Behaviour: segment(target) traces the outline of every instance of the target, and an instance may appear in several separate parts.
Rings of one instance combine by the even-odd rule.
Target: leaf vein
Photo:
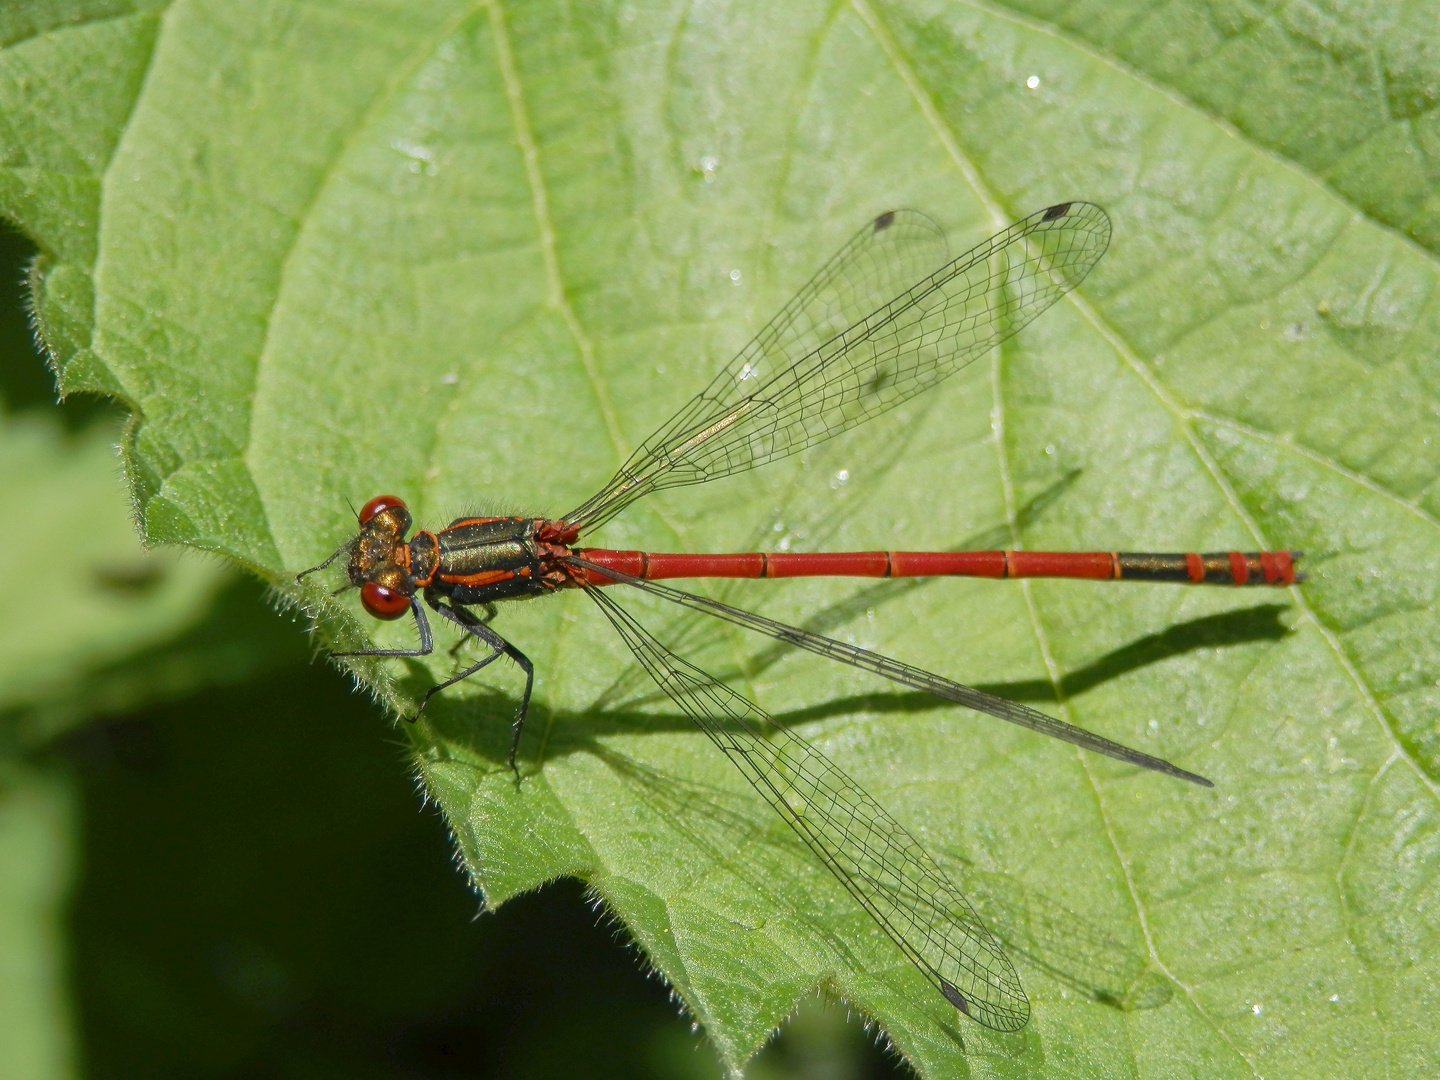
[[[425,38],[404,63],[398,66],[391,80],[377,92],[358,121],[340,142],[336,152],[325,166],[308,199],[295,220],[295,226],[279,262],[279,268],[271,301],[263,319],[264,333],[251,374],[251,390],[258,388],[271,354],[271,338],[279,305],[286,294],[291,265],[314,213],[340,174],[340,166],[363,135],[372,129],[373,122],[420,66],[432,56],[438,43],[443,41],[479,8],[472,4],[460,9],[433,34]],[[253,477],[248,458],[253,430],[255,393],[251,393],[246,418],[245,451],[240,457]],[[260,511],[265,515],[264,530],[273,548],[279,546],[270,523],[270,513],[263,492],[256,484]]]
[[[1340,463],[1333,458],[1299,441],[1257,428],[1238,420],[1199,409],[1186,410],[1192,418],[1220,427],[1224,427],[1249,438],[1295,452],[1322,467],[1405,510],[1432,528],[1440,529],[1440,521],[1416,502],[1406,498],[1377,481]]]
[[[1076,291],[1068,297],[1079,311],[1115,350],[1117,354],[1141,379],[1172,419],[1240,521],[1263,550],[1270,544],[1258,524],[1245,509],[1224,471],[1214,459],[1195,430],[1195,415],[1179,403],[1116,330]],[[1298,586],[1291,586],[1289,590],[1297,607],[1308,621],[1317,628],[1388,741],[1398,750],[1436,802],[1440,802],[1440,786],[1429,777],[1422,765],[1409,754],[1372,688],[1356,666],[1333,630],[1320,619]]]
[[[511,110],[511,119],[522,154],[527,179],[531,192],[541,251],[549,291],[548,302],[560,315],[579,352],[582,365],[618,460],[624,460],[628,454],[627,443],[607,388],[596,365],[593,345],[570,302],[559,262],[555,229],[550,214],[548,194],[540,159],[539,150],[532,127],[500,0],[488,0],[487,6],[498,64]]]
[[[1157,82],[1083,39],[1066,34],[1054,24],[1030,18],[1010,9],[996,6],[981,0],[958,0],[963,4],[977,11],[1064,43],[1089,59],[1114,71],[1153,91],[1180,108],[1199,115],[1222,132],[1245,146],[1258,157],[1272,162],[1315,185],[1378,229],[1392,236],[1431,265],[1440,264],[1440,257],[1394,225],[1375,217],[1329,181],[1281,152],[1258,141],[1225,117],[1208,111],[1196,101],[1167,85]]]

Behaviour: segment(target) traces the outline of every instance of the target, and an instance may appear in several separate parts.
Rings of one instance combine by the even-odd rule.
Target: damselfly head
[[[351,582],[360,588],[362,605],[374,617],[387,620],[399,618],[409,610],[415,590],[414,580],[409,571],[409,549],[404,539],[413,519],[403,501],[394,496],[382,495],[368,501],[359,513],[360,534],[355,539],[347,569]]]

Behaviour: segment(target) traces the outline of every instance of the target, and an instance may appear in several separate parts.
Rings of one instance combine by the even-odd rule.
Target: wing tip
[[[1213,781],[1204,776],[1179,767],[1163,759],[1153,759],[1160,762],[1163,767],[1153,770],[1162,774],[1194,784],[1203,788],[1212,789],[1216,786]]]
[[[1003,1009],[988,1005],[979,1010],[980,1016],[973,1011],[969,999],[957,988],[947,980],[939,979],[939,988],[943,996],[962,1013],[983,1026],[999,1031],[1012,1033],[1020,1031],[1027,1025],[1029,1018],[1029,1005],[1022,995],[1018,1009]]]

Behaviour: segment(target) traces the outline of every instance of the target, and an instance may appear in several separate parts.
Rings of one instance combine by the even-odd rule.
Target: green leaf
[[[118,482],[117,429],[104,421],[73,437],[64,433],[51,415],[0,416],[0,486],[6,506],[18,524],[0,542],[0,561],[21,571],[8,580],[7,594],[17,616],[0,625],[0,712],[6,745],[34,745],[82,719],[188,689],[198,682],[235,679],[255,669],[254,650],[233,639],[227,652],[197,628],[230,576],[216,560],[182,556],[176,551],[146,553],[139,544],[131,509]],[[207,659],[224,661],[202,675],[194,658],[204,650]],[[178,651],[169,645],[173,638],[188,631],[189,640]]]
[[[77,1074],[69,1005],[64,986],[67,957],[62,924],[63,910],[73,875],[77,815],[71,782],[61,774],[25,767],[9,759],[0,759],[0,1012],[6,1019],[0,1027],[0,1063],[6,1076],[21,1080],[60,1080]]]
[[[19,526],[0,539],[0,562],[15,569],[41,568],[13,574],[6,585],[17,615],[0,628],[0,748],[33,748],[83,720],[189,692],[201,684],[237,682],[280,660],[299,659],[305,648],[296,638],[276,638],[272,618],[256,600],[254,583],[241,581],[217,559],[141,549],[133,507],[118,483],[120,426],[95,414],[104,410],[100,400],[55,407],[53,378],[36,354],[17,290],[0,308],[0,381],[8,412],[0,412],[0,495]],[[33,255],[16,235],[0,235],[0,274],[21,281],[21,268]]]
[[[1437,72],[1430,28],[1335,8],[1314,26],[1310,7],[1252,16],[1213,7],[1016,9],[858,0],[851,7],[399,4],[31,6],[0,38],[0,203],[45,250],[36,311],[69,389],[105,389],[135,409],[126,463],[150,538],[226,554],[281,586],[354,529],[348,503],[393,491],[429,526],[482,506],[559,513],[580,502],[866,219],[899,205],[930,212],[960,250],[1021,214],[1069,197],[1101,202],[1115,219],[1113,249],[1078,294],[941,390],[850,436],[751,476],[650,498],[595,538],[609,546],[688,550],[996,546],[1144,550],[1305,549],[1310,581],[1286,594],[1052,582],[748,583],[716,593],[1020,699],[1213,777],[1214,793],[1185,789],[639,603],[647,625],[811,738],[906,824],[965,889],[1013,953],[1035,1006],[1026,1032],[1000,1038],[959,1020],[717,754],[643,681],[582,594],[506,608],[497,623],[540,671],[517,787],[504,764],[519,677],[498,665],[441,699],[412,734],[422,775],[447,812],[469,869],[492,904],[565,873],[586,879],[625,923],[731,1065],[740,1065],[814,984],[826,983],[875,1019],[922,1074],[1236,1075],[1415,1074],[1433,1055],[1437,941],[1433,874],[1440,767],[1437,485],[1435,182],[1403,140],[1428,145]],[[453,669],[443,649],[425,663],[357,663],[360,678],[398,709]],[[411,643],[405,624],[376,628],[316,584],[302,594],[343,642]],[[1356,59],[1382,37],[1386,83]]]
[[[1033,17],[1038,31],[1053,29],[1167,88],[1256,146],[1270,150],[1374,220],[1412,238],[1432,253],[1440,249],[1440,166],[1434,156],[1440,133],[1440,89],[1436,60],[1440,26],[1426,4],[1360,5],[1178,3],[1161,6],[1124,2],[1066,4],[1055,0],[1019,0],[1007,6],[1020,17]]]

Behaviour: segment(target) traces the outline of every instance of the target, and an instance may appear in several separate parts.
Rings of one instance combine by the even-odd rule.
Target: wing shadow
[[[1141,668],[1196,650],[1281,640],[1293,632],[1279,618],[1288,608],[1277,604],[1264,604],[1197,618],[1127,644],[1060,678],[1059,691],[1048,680],[1024,680],[974,685],[976,689],[1010,700],[1054,703]],[[536,729],[544,729],[543,753],[596,752],[595,737],[613,734],[694,730],[692,720],[680,713],[653,711],[644,707],[659,694],[617,706],[609,705],[583,710],[550,710],[540,703],[533,704],[522,743],[522,758],[537,754]],[[503,767],[508,754],[510,721],[516,707],[515,699],[504,693],[489,691],[459,699],[438,694],[426,709],[426,721],[448,740],[472,746],[484,758]],[[782,727],[856,713],[903,714],[958,708],[952,703],[919,691],[878,692],[840,697],[772,715]],[[417,700],[431,683],[429,671],[413,661],[403,684]]]
[[[542,766],[535,750],[548,760],[578,752],[593,755],[677,830],[686,843],[740,875],[754,895],[779,905],[797,905],[796,882],[772,880],[762,866],[736,856],[751,844],[778,845],[802,860],[811,857],[801,842],[759,801],[741,787],[712,784],[670,774],[626,752],[623,747],[601,741],[606,734],[695,729],[688,717],[627,710],[601,713],[549,712],[537,707],[532,719],[540,730],[526,737],[532,751],[522,755],[522,781]],[[1059,899],[1003,873],[976,870],[965,857],[947,849],[933,852],[1007,950],[1092,1001],[1125,1011],[1159,1007],[1172,999],[1173,987],[1143,953],[1067,907]],[[440,738],[436,745],[507,784],[512,782],[505,760],[509,746],[508,721],[515,702],[501,693],[447,704],[425,722]],[[849,943],[826,923],[813,925],[835,952],[856,962]],[[476,706],[494,722],[476,724]]]

